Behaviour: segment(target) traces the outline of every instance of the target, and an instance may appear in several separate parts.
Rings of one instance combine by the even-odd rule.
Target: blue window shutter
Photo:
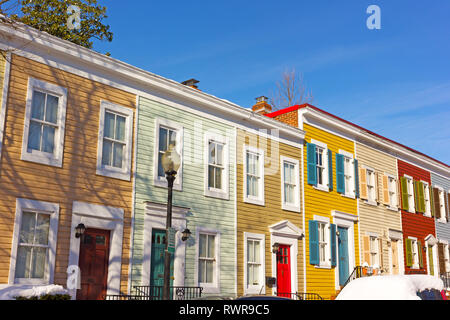
[[[336,225],[334,224],[330,224],[330,237],[331,259],[331,263],[332,267],[335,267],[336,265]]]
[[[345,186],[344,167],[344,156],[340,154],[336,154],[336,181],[337,187],[336,189],[338,193],[345,194]]]
[[[359,196],[359,175],[358,164],[358,160],[356,159],[354,159],[354,168],[355,186],[355,195],[357,199]]]
[[[328,150],[328,182],[329,180],[328,186],[330,191],[334,190],[333,189],[333,161],[332,152],[329,148]]]
[[[310,264],[315,265],[319,265],[319,249],[318,228],[318,222],[310,219],[309,224],[309,246]]]
[[[317,185],[317,181],[316,160],[316,145],[311,143],[307,143],[307,180],[308,184],[316,186]]]

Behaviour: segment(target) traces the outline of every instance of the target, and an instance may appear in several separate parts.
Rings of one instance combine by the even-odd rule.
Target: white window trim
[[[404,174],[404,176],[407,180],[408,198],[408,212],[413,213],[415,213],[415,204],[414,185],[414,180],[411,176]],[[409,185],[411,184],[412,193],[410,197],[409,190]]]
[[[11,284],[19,284],[42,285],[52,284],[54,280],[54,274],[56,255],[56,250],[59,213],[59,204],[27,199],[17,198],[16,201],[16,210],[11,255],[9,276],[8,283]],[[20,231],[23,211],[27,211],[25,210],[35,211],[39,213],[50,214],[50,224],[48,238],[49,245],[48,250],[47,263],[45,269],[44,279],[15,279],[15,274]]]
[[[204,138],[204,195],[210,197],[218,198],[220,199],[229,200],[229,168],[230,164],[229,157],[229,141],[228,137],[224,137],[220,135],[211,133],[205,133]],[[222,177],[222,189],[209,188],[208,184],[209,172],[208,173],[209,165],[209,142],[210,140],[220,143],[224,145],[223,154],[223,162],[224,169]]]
[[[448,242],[441,241],[443,242],[440,243],[443,243],[444,247],[444,252],[445,270],[446,272],[450,272],[450,257],[449,246]]]
[[[216,294],[220,293],[220,277],[221,263],[220,254],[221,256],[220,247],[220,236],[221,234],[219,230],[197,226],[196,229],[196,235],[195,242],[196,252],[194,270],[194,281],[197,286],[203,287],[203,293],[212,293]],[[215,236],[215,276],[212,284],[208,283],[200,283],[198,278],[199,262],[199,246],[200,234],[207,234]]]
[[[21,160],[29,161],[62,168],[63,158],[66,113],[67,103],[67,89],[63,87],[29,77],[26,102],[24,125],[23,134],[22,145]],[[58,97],[58,117],[57,119],[58,129],[55,135],[55,140],[53,154],[36,150],[28,151],[28,137],[31,118],[33,90],[35,89],[40,90]]]
[[[243,163],[244,169],[243,182],[244,186],[243,190],[244,192],[243,197],[243,201],[247,203],[264,206],[265,204],[265,196],[264,190],[265,186],[264,179],[264,162],[265,164],[264,149],[258,149],[249,145],[245,145],[243,149]],[[255,153],[259,154],[259,171],[261,175],[258,186],[259,193],[259,197],[252,197],[247,196],[247,165],[246,156],[247,152]]]
[[[280,156],[280,161],[281,165],[280,169],[281,181],[281,195],[282,209],[284,210],[296,212],[300,212],[300,193],[299,188],[300,184],[299,169],[299,161],[295,159],[284,156]],[[294,164],[295,180],[295,184],[296,186],[294,190],[294,196],[295,200],[294,204],[289,204],[284,202],[285,196],[285,190],[284,185],[285,181],[284,172],[284,162],[288,162]]]
[[[133,115],[134,113],[132,109],[106,101],[100,101],[99,129],[98,140],[96,174],[124,180],[130,181],[131,177],[132,149],[133,127]],[[102,165],[103,149],[104,127],[105,114],[107,110],[109,110],[126,118],[125,131],[125,149],[123,153],[123,167],[119,168]]]
[[[355,199],[355,186],[354,159],[355,161],[354,156],[353,154],[341,149],[339,149],[339,154],[343,155],[345,157],[350,159],[350,163],[351,163],[353,170],[351,168],[350,173],[351,190],[347,190],[347,188],[345,188],[345,194],[341,195],[347,197],[354,199]],[[344,181],[345,179],[345,158],[344,159]],[[345,180],[344,183],[345,185]]]
[[[436,220],[442,223],[447,223],[446,214],[446,207],[445,203],[446,201],[446,197],[445,192],[443,188],[439,186],[435,186],[439,191],[439,196],[440,208],[439,219]]]
[[[154,153],[153,170],[153,174],[154,186],[162,187],[167,188],[168,186],[167,179],[164,177],[158,177],[158,164],[159,142],[159,130],[160,126],[161,126],[177,131],[177,141],[176,150],[180,157],[181,164],[176,176],[173,186],[173,190],[182,191],[183,171],[183,137],[184,129],[182,125],[173,121],[161,118],[155,118],[155,128]]]
[[[431,273],[430,264],[428,260],[429,254],[429,246],[433,247],[432,248],[433,269],[433,272],[436,277],[439,273],[439,269],[438,268],[439,266],[437,258],[438,252],[437,253],[438,248],[436,244],[437,244],[437,242],[434,238],[435,241],[425,241],[426,251],[425,253],[427,261],[427,274],[430,275],[431,275]]]
[[[393,175],[392,174],[384,173],[388,178],[388,185],[389,201],[389,205],[386,206],[388,210],[397,211],[399,210],[397,206],[400,205],[396,202],[398,202],[398,191],[397,184],[399,183],[397,178]],[[392,207],[391,204],[390,185],[390,179],[393,179],[395,183],[394,194],[393,198],[394,197],[396,204],[396,206]]]
[[[424,197],[425,207],[425,211],[424,215],[428,217],[431,217],[431,207],[430,190],[431,186],[428,182],[421,180],[424,186]],[[427,196],[428,198],[428,203],[429,207],[427,211],[427,203],[425,200]],[[425,191],[425,186],[429,187],[428,188],[428,192]]]
[[[364,165],[360,166],[365,169],[366,169],[366,175],[368,175],[369,171],[373,173],[374,177],[374,189],[375,199],[370,199],[369,185],[369,181],[368,177],[366,177],[367,185],[367,192],[368,198],[369,199],[365,200],[365,203],[373,206],[377,206],[378,205],[377,200],[377,195],[378,191],[377,186],[377,172],[374,168]]]
[[[330,227],[331,229],[330,222],[330,218],[325,217],[316,215],[313,215],[313,220],[326,225],[325,228],[325,238],[326,242],[325,257],[325,262],[320,261],[320,252],[319,253],[319,264],[314,267],[320,269],[326,268],[324,269],[331,269],[331,250]],[[320,232],[319,229],[318,232]],[[320,242],[319,245],[320,246]]]
[[[266,290],[265,281],[265,234],[260,234],[244,232],[244,294],[265,294],[265,288]],[[260,242],[260,253],[261,265],[259,277],[262,283],[259,285],[247,285],[247,278],[248,274],[247,272],[248,268],[247,253],[247,240],[256,240]]]
[[[415,257],[413,254],[412,259],[412,266],[409,268],[414,269],[419,269],[420,265],[419,266],[420,261],[418,255],[421,249],[421,248],[418,247],[418,239],[415,237],[410,237],[409,235],[408,239],[412,240],[411,246],[412,254],[413,252],[413,245],[416,249],[417,256]]]
[[[319,190],[329,192],[329,177],[328,171],[329,173],[328,152],[328,148],[327,144],[324,143],[313,139],[311,139],[311,143],[316,145],[316,147],[320,147],[324,150],[323,155],[324,172],[323,173],[323,184],[318,184],[315,186],[313,186],[313,188]],[[318,151],[315,151],[315,155],[316,153]],[[316,167],[317,169],[317,165],[316,163]]]

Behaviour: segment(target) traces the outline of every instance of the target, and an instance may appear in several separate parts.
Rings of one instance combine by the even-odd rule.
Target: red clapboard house
[[[404,250],[405,274],[417,273],[432,274],[436,264],[435,259],[437,243],[435,229],[435,224],[432,199],[432,193],[430,192],[431,178],[429,172],[403,161],[398,160],[398,169],[401,204],[402,225],[404,242]]]

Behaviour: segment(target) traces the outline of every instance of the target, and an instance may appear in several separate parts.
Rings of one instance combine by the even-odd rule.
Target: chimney
[[[193,88],[199,90],[197,85],[195,84],[199,83],[199,81],[195,79],[191,78],[193,79],[191,79],[181,82],[182,84]]]
[[[272,107],[268,102],[268,98],[264,96],[261,96],[256,98],[256,104],[252,107],[252,111],[263,115],[267,114],[272,112]]]

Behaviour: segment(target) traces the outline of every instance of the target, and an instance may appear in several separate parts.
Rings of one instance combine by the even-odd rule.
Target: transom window
[[[260,278],[262,265],[261,264],[261,256],[260,258],[261,250],[261,240],[256,240],[248,239],[247,242],[247,285],[260,285],[262,282]]]
[[[22,214],[22,218],[19,237],[17,256],[15,275],[15,279],[44,279],[48,262],[49,237],[50,219],[50,215],[36,212],[30,212],[24,211]]]
[[[199,234],[199,245],[199,276],[198,278],[200,283],[214,283],[215,263],[216,259],[215,258],[215,235],[205,234]]]
[[[102,164],[108,166],[119,168],[123,167],[124,150],[126,146],[126,117],[113,112],[109,111],[105,111],[104,128],[103,144],[102,159]]]
[[[208,187],[214,189],[223,189],[223,180],[225,167],[224,166],[224,145],[225,144],[210,140],[208,144]]]

